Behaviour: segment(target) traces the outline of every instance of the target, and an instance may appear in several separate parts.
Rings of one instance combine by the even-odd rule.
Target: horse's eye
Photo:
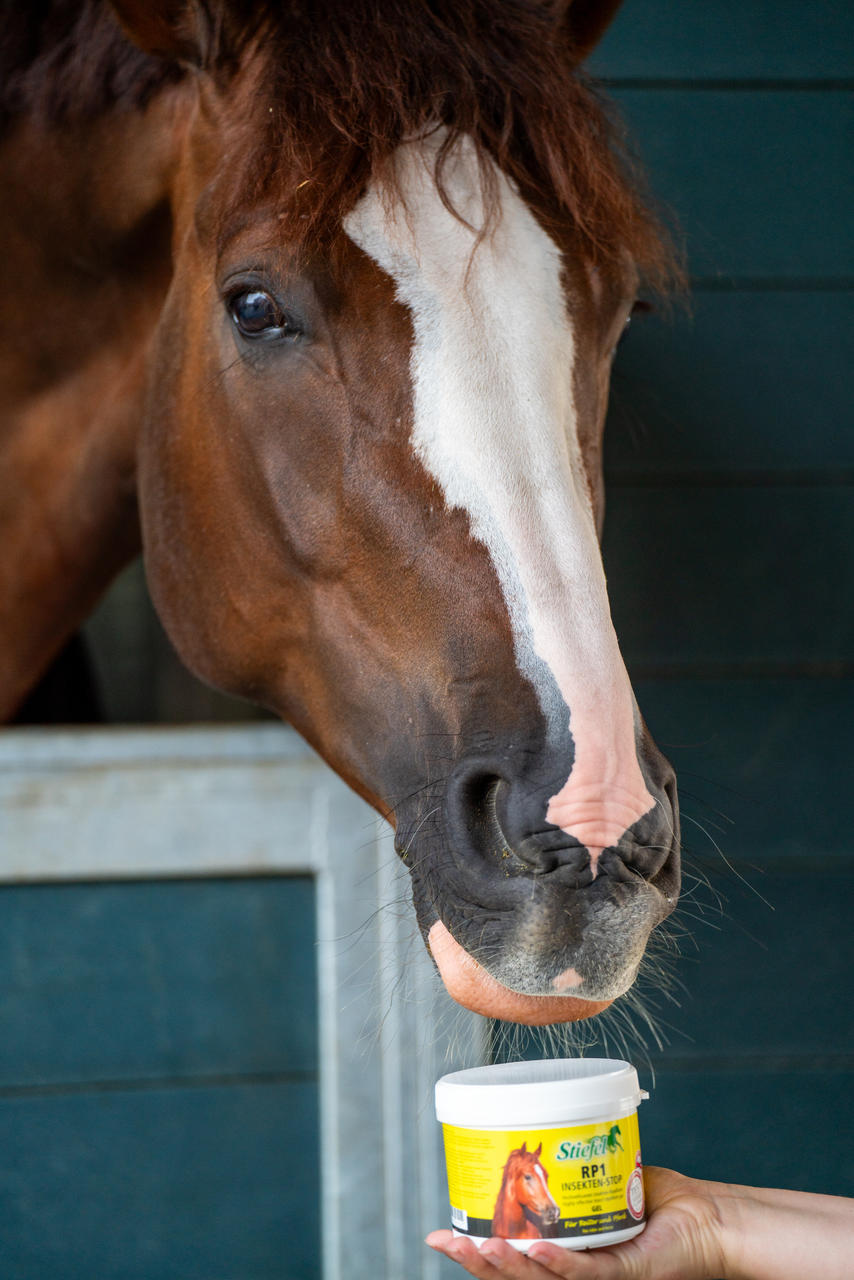
[[[241,293],[231,298],[228,305],[232,319],[241,334],[247,338],[267,338],[298,333],[298,329],[282,311],[270,294],[261,290],[253,289]]]

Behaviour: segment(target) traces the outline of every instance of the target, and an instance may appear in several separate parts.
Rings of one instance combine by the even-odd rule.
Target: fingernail
[[[450,1251],[453,1245],[439,1240],[431,1240],[429,1236],[425,1240],[425,1242],[430,1248],[439,1253],[444,1255],[451,1256]]]

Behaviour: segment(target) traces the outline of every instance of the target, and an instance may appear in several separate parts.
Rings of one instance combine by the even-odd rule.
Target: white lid
[[[630,1114],[649,1093],[640,1090],[636,1070],[631,1064],[619,1060],[585,1058],[546,1060],[493,1065],[454,1072],[443,1076],[434,1087],[437,1118],[441,1122],[469,1128],[489,1127],[510,1128],[541,1125],[548,1126],[611,1115]]]

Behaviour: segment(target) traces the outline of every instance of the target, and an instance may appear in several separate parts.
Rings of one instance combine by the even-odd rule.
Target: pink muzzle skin
[[[531,996],[512,991],[492,977],[453,937],[441,921],[436,921],[429,930],[428,944],[444,984],[452,998],[467,1009],[485,1016],[535,1026],[582,1020],[606,1009],[611,1001],[591,1001],[569,995]],[[567,970],[554,982],[570,987],[582,981],[574,970]]]

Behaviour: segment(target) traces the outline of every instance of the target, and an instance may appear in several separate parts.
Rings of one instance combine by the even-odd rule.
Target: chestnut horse
[[[0,297],[0,716],[11,717],[122,566],[142,550],[154,604],[180,656],[202,680],[271,708],[299,730],[339,774],[393,823],[422,933],[452,996],[484,1014],[534,1023],[569,1020],[600,1010],[633,983],[650,930],[671,911],[679,888],[676,782],[638,712],[612,624],[598,542],[603,513],[601,442],[611,362],[642,278],[654,283],[668,272],[668,254],[619,157],[612,126],[578,67],[616,7],[615,0],[434,0],[430,3],[240,0],[48,0],[4,9],[0,43],[3,287]]]
[[[504,1167],[501,1187],[497,1198],[492,1221],[492,1235],[500,1238],[533,1239],[543,1238],[543,1226],[553,1225],[560,1218],[560,1211],[548,1188],[548,1174],[539,1160],[542,1144],[534,1151],[528,1152],[526,1142],[522,1147],[511,1152]]]

